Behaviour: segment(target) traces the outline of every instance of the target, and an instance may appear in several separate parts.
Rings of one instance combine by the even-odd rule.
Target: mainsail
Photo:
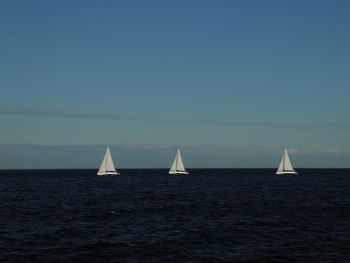
[[[108,146],[107,149],[100,167],[99,171],[98,171],[97,175],[119,175],[119,173],[117,172],[113,163],[112,157]]]
[[[290,160],[289,157],[287,149],[285,149],[284,152],[281,162],[276,173],[277,174],[297,174],[297,173],[293,168]]]
[[[178,150],[173,163],[169,172],[169,174],[188,174],[188,173],[185,169],[181,156],[180,150],[178,148]]]

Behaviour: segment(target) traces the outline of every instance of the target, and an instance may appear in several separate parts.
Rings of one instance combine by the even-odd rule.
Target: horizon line
[[[74,110],[46,109],[15,108],[0,107],[0,115],[9,115],[33,117],[60,118],[89,119],[110,119],[135,122],[168,123],[179,123],[203,125],[236,126],[250,126],[271,127],[301,129],[316,129],[320,128],[331,129],[350,129],[350,122],[326,122],[312,123],[292,122],[288,123],[278,122],[272,122],[268,121],[264,122],[250,121],[214,120],[188,119],[168,119],[135,115],[131,115],[122,113],[94,113]]]
[[[234,167],[230,168],[228,167],[206,168],[190,168],[186,167],[186,170],[237,170],[241,170],[239,169],[246,170],[259,169],[264,170],[268,170],[272,169],[275,170],[279,167]],[[12,168],[6,169],[0,168],[0,171],[5,171],[26,170],[97,170],[100,168]],[[296,167],[295,169],[297,170],[314,169],[350,169],[350,167]],[[169,168],[142,168],[138,167],[140,168],[116,168],[116,170],[169,170]]]

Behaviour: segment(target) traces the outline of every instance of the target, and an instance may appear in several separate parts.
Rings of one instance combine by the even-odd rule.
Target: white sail
[[[180,150],[178,148],[178,150],[173,163],[170,169],[169,174],[188,174],[188,173],[185,169],[181,156]]]
[[[282,172],[283,171],[284,163],[284,156],[283,154],[282,159],[278,168],[277,172]]]
[[[97,175],[118,175],[120,174],[116,171],[112,158],[109,148],[108,146],[107,149],[100,167],[99,171],[98,171]]]
[[[276,173],[277,175],[284,174],[297,174],[297,173],[293,168],[290,160],[289,157],[287,149],[285,149],[284,152],[281,162]]]

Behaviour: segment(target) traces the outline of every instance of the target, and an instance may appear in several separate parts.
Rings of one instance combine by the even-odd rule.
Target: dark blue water
[[[0,171],[0,262],[207,262],[350,262],[350,170],[343,169],[325,170],[302,169],[299,176],[274,176],[274,170],[267,169],[201,170],[190,170],[190,176],[169,176],[166,170],[121,170],[120,177],[98,177],[95,170]]]

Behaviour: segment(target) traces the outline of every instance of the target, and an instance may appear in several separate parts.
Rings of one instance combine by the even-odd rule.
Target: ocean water
[[[275,169],[192,169],[189,176],[169,176],[166,170],[141,170],[121,170],[120,177],[98,177],[95,170],[32,170],[0,171],[0,262],[350,262],[350,169],[303,169],[298,176],[274,176]]]

